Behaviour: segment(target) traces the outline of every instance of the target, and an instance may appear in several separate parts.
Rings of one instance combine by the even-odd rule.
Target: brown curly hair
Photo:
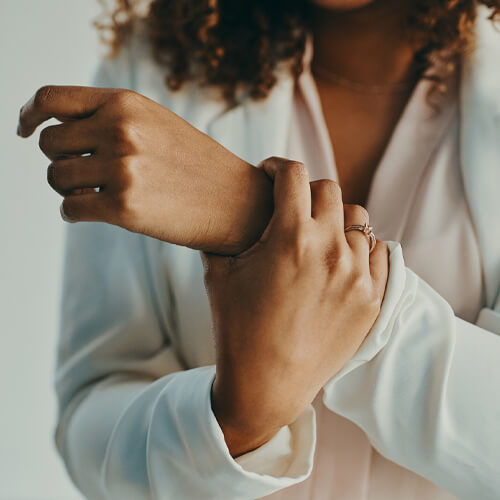
[[[139,0],[112,0],[111,6],[104,0],[99,0],[105,7],[105,21],[96,21],[96,25],[111,46],[111,54],[115,54],[132,32],[135,21],[140,18],[145,21],[155,59],[169,70],[165,82],[171,90],[179,89],[185,81],[197,81],[203,85],[212,85],[220,88],[226,101],[234,102],[239,90],[243,90],[253,99],[265,98],[276,82],[276,71],[279,63],[285,63],[294,77],[300,75],[308,28],[307,0],[153,0],[146,4],[146,9],[139,14]],[[453,72],[458,58],[473,44],[473,25],[478,4],[482,4],[491,9],[491,20],[500,18],[500,0],[418,0],[414,5],[407,22],[408,33],[416,47],[415,59],[423,74],[438,54],[444,72]],[[447,75],[425,75],[439,82]]]

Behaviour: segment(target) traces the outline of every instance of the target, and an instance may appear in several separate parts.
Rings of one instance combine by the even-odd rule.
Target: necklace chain
[[[345,77],[327,69],[317,66],[315,66],[310,68],[315,75],[328,82],[359,93],[372,94],[376,94],[376,95],[393,93],[406,92],[415,81],[411,80],[402,82],[383,84],[366,84],[353,81]]]

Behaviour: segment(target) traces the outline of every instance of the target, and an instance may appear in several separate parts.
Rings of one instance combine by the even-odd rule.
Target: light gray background
[[[52,387],[61,273],[63,223],[59,215],[60,197],[46,184],[46,169],[48,162],[37,148],[38,132],[29,140],[22,140],[15,135],[19,108],[39,86],[47,83],[84,85],[90,82],[98,57],[98,40],[91,23],[99,11],[97,0],[0,0],[0,313],[0,499],[71,500],[81,498],[71,484],[55,451],[52,439],[56,406]]]

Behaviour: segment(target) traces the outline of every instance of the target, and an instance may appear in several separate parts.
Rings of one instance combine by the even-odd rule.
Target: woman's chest
[[[337,179],[341,187],[344,203],[366,205],[373,177],[386,149],[398,121],[407,103],[411,88],[404,92],[376,94],[354,92],[342,87],[337,87],[317,81],[318,94],[324,118],[324,124],[318,119],[318,126],[325,126],[334,152]]]

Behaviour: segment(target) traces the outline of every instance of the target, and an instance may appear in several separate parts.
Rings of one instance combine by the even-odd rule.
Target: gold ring
[[[351,225],[344,228],[344,232],[346,233],[353,230],[357,230],[362,232],[367,236],[369,240],[370,246],[369,252],[371,253],[374,248],[375,248],[376,242],[376,238],[373,232],[373,228],[366,223],[362,225]]]

